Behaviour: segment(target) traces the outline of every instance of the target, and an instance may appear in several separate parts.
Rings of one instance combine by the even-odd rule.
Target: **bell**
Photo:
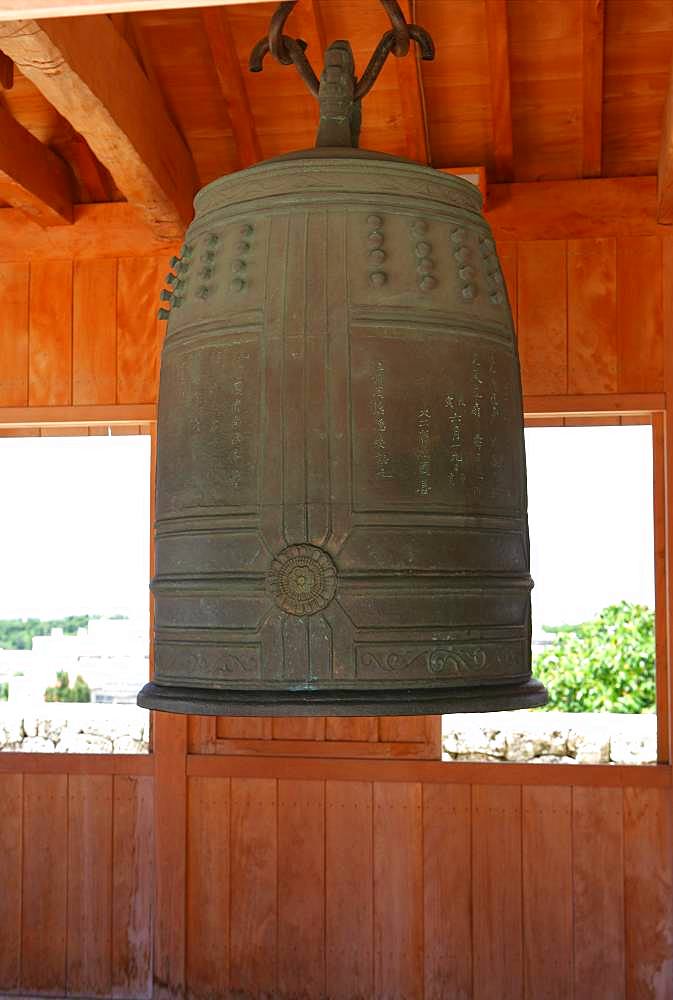
[[[196,215],[169,278],[171,307],[162,358],[158,413],[155,549],[155,675],[138,696],[140,706],[173,712],[224,715],[405,715],[510,709],[544,704],[547,692],[531,675],[530,576],[522,405],[517,347],[504,281],[478,190],[466,181],[397,158],[356,149],[360,102],[348,43],[331,45],[319,88],[321,123],[317,149],[268,161],[211,183],[195,197]]]

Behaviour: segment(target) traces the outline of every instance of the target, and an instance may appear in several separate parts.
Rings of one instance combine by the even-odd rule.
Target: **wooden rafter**
[[[604,33],[604,0],[585,0],[582,4],[582,69],[583,73],[582,90],[583,109],[582,120],[582,172],[584,177],[599,177],[602,172],[602,117],[603,95]]]
[[[196,174],[191,156],[127,43],[118,33],[108,18],[101,16],[65,20],[29,21],[0,21],[0,47],[86,141],[102,164],[109,170],[117,186],[130,203],[141,207],[150,225],[164,238],[173,238],[181,234],[192,217],[192,199],[196,185]]]
[[[93,202],[102,203],[113,201],[114,186],[108,174],[100,164],[83,138],[71,128],[67,137],[58,141],[57,150],[62,157],[69,163],[79,186],[79,199],[81,203]]]
[[[14,81],[14,66],[12,60],[7,57],[4,53],[0,52],[0,88],[7,90],[12,89]]]
[[[172,9],[187,9],[199,7],[268,2],[268,0],[0,0],[0,20],[14,19],[62,17],[140,11]]]
[[[657,214],[658,222],[664,224],[673,224],[673,63],[672,63],[665,105],[663,127],[658,164],[657,193]]]
[[[12,117],[4,107],[0,106],[0,179],[3,183],[3,198],[44,226],[62,225],[72,222],[73,211],[72,196],[72,179],[69,169],[61,159]]]
[[[220,86],[227,110],[238,153],[239,166],[243,168],[257,162],[262,158],[250,104],[227,15],[224,9],[212,9],[202,10],[202,17]]]
[[[507,0],[485,0],[485,12],[488,44],[492,117],[492,136],[495,171],[495,179],[500,182],[510,181],[513,176],[513,144],[508,27],[507,14]]]
[[[406,57],[396,58],[392,56],[396,65],[398,78],[402,119],[407,139],[407,156],[414,161],[426,164],[430,162],[430,152],[428,136],[427,117],[420,65],[416,45],[412,42],[409,52]],[[411,0],[400,0],[400,6],[407,22],[414,22]]]
[[[321,9],[319,5],[319,0],[306,0],[305,7],[312,20],[313,25],[319,48],[321,57],[327,48],[327,38]]]

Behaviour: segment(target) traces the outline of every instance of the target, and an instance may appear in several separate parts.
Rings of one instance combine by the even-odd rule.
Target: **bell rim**
[[[332,716],[410,716],[503,711],[544,706],[548,700],[548,694],[541,682],[532,677],[516,684],[478,685],[426,689],[410,688],[347,689],[305,688],[298,690],[220,689],[166,685],[148,682],[137,696],[138,707],[160,711],[212,716],[281,717],[290,716],[309,717]]]

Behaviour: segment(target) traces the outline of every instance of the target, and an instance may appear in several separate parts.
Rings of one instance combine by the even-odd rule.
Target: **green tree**
[[[4,700],[8,700],[8,683],[3,681],[0,685],[0,701]]]
[[[635,713],[652,710],[655,704],[655,651],[654,612],[646,606],[623,602],[606,608],[593,620],[572,626],[545,627],[545,631],[555,635],[554,641],[535,658],[534,673],[546,686],[550,697],[546,709],[570,712],[600,712]]]
[[[33,636],[49,635],[52,628],[62,628],[65,635],[75,635],[80,627],[86,627],[93,616],[83,615],[72,615],[61,619],[43,620],[35,618],[4,620],[0,620],[0,648],[11,649],[30,649],[32,645]]]
[[[79,674],[76,679],[73,687],[70,687],[69,674],[64,671],[57,672],[57,685],[46,689],[44,697],[46,702],[91,702],[91,692],[89,686]]]

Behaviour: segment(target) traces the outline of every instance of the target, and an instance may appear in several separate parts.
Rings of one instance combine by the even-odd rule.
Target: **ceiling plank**
[[[0,106],[0,181],[3,185],[2,197],[12,205],[20,209],[43,226],[71,224],[73,217],[72,190],[72,179],[68,167],[60,158],[19,123],[12,116],[4,107]]]
[[[416,44],[412,40],[407,57],[393,58],[396,65],[400,99],[401,117],[406,136],[407,156],[413,161],[425,164],[430,163],[430,152],[426,109],[419,56]],[[400,6],[407,23],[413,23],[413,13],[411,0],[400,0]]]
[[[672,62],[665,104],[664,118],[658,164],[657,189],[657,217],[659,224],[673,224],[673,62]]]
[[[605,21],[604,0],[584,0],[581,5],[582,9],[582,84],[583,114],[582,130],[583,140],[582,171],[583,177],[599,177],[602,173],[602,123],[603,99],[604,35]]]
[[[191,9],[199,7],[268,2],[268,0],[0,0],[0,20],[19,20],[115,13],[175,9]]]
[[[498,182],[510,181],[513,177],[513,145],[508,24],[507,17],[507,0],[485,0],[485,12],[489,58],[492,119],[492,135],[495,178]]]
[[[106,16],[65,20],[29,21],[0,21],[0,47],[87,142],[99,160],[109,171],[119,189],[129,202],[141,207],[150,225],[164,238],[172,239],[180,235],[192,217],[192,200],[196,185],[196,174],[191,155],[127,44]]]
[[[251,108],[232,33],[225,9],[202,9],[202,18],[216,71],[236,144],[240,168],[245,168],[261,160],[262,156]]]

